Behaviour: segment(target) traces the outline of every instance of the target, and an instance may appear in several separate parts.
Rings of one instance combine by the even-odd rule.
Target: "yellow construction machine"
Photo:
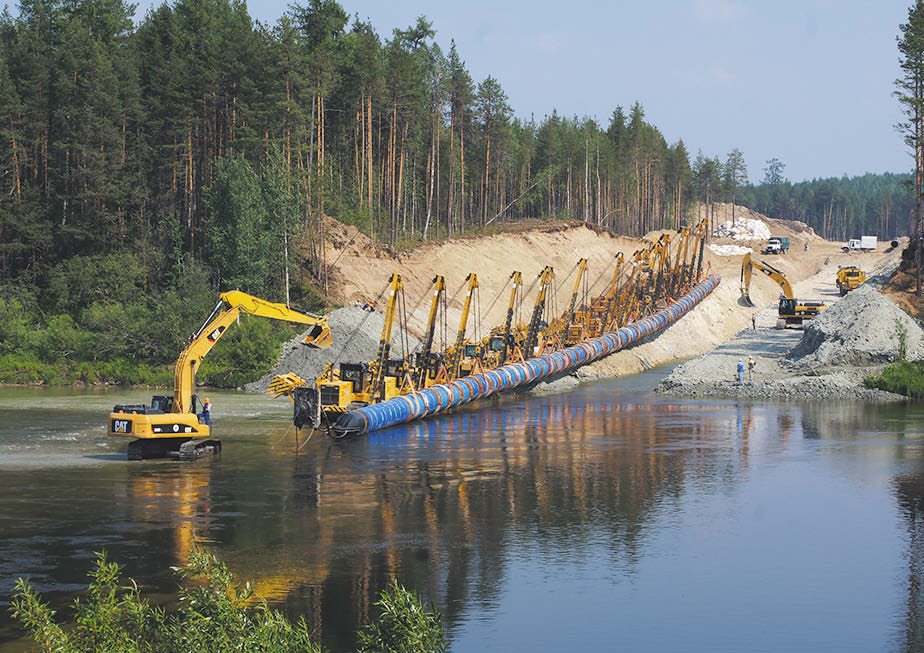
[[[443,365],[442,355],[438,352],[433,352],[433,342],[439,309],[442,308],[444,317],[447,302],[445,278],[441,275],[436,275],[433,280],[434,287],[432,300],[424,339],[420,351],[416,353],[411,378],[413,386],[406,389],[412,391],[428,387],[433,384]]]
[[[849,291],[854,290],[865,282],[867,278],[865,274],[859,267],[853,266],[844,266],[839,268],[836,277],[836,284],[839,290],[841,296],[846,295]]]
[[[394,320],[404,288],[400,274],[392,274],[389,286],[389,294],[382,331],[375,360],[370,363],[340,363],[337,370],[329,363],[317,380],[315,388],[299,388],[300,392],[306,392],[307,396],[296,401],[299,407],[303,404],[307,405],[308,421],[315,428],[333,422],[339,414],[355,408],[397,397],[401,386],[410,371],[406,359],[393,360],[389,358]]]
[[[504,325],[493,328],[485,343],[485,351],[483,359],[484,368],[492,369],[502,366],[509,360],[518,358],[522,359],[522,354],[517,347],[516,340],[516,327],[513,323],[514,315],[521,301],[522,276],[519,271],[515,271],[510,274],[511,290],[506,317]]]
[[[538,277],[539,287],[534,305],[533,312],[527,329],[524,343],[521,348],[524,358],[530,358],[541,354],[540,338],[542,331],[548,326],[548,322],[543,319],[550,290],[555,277],[554,271],[551,266],[546,266],[540,273]]]
[[[215,345],[228,327],[237,320],[241,313],[307,325],[311,328],[303,344],[317,348],[326,348],[330,346],[332,338],[326,317],[318,316],[284,304],[269,302],[239,291],[231,291],[220,294],[220,300],[208,318],[190,340],[178,359],[175,367],[173,396],[153,396],[151,404],[116,405],[109,416],[108,431],[109,436],[134,439],[128,444],[128,459],[133,460],[171,456],[182,458],[192,458],[220,452],[222,443],[212,437],[210,423],[201,423],[197,411],[197,397],[194,393],[196,373],[203,359]]]
[[[762,261],[752,258],[748,252],[744,257],[742,264],[740,286],[742,298],[748,306],[755,306],[749,296],[749,292],[752,273],[755,268],[763,273],[777,283],[784,290],[779,300],[777,328],[784,328],[789,325],[800,325],[805,320],[817,317],[819,313],[828,308],[823,301],[803,300],[796,299],[790,282],[780,270]]]
[[[447,361],[445,368],[438,376],[438,383],[450,381],[460,377],[469,375],[479,367],[483,350],[482,343],[467,341],[465,337],[473,300],[479,286],[476,273],[470,273],[466,278],[466,293],[455,343],[446,353],[445,357]]]

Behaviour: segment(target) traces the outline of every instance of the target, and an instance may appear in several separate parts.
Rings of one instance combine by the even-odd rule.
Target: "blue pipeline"
[[[673,304],[654,314],[617,330],[555,352],[521,362],[513,363],[475,375],[464,377],[375,404],[356,409],[340,416],[331,427],[337,436],[362,434],[422,418],[451,409],[462,404],[536,382],[544,378],[575,369],[659,332],[682,317],[710,293],[720,282],[718,275],[712,274]]]

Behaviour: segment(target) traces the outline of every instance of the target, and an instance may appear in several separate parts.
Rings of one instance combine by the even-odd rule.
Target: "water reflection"
[[[695,595],[706,590],[670,569],[709,570],[723,554],[729,567],[767,564],[750,560],[734,538],[764,536],[776,504],[801,497],[785,520],[817,518],[811,493],[818,488],[835,497],[847,478],[853,508],[872,523],[895,517],[872,514],[897,498],[911,539],[906,561],[889,553],[901,536],[881,532],[886,548],[869,553],[908,568],[909,588],[889,586],[901,598],[908,652],[921,645],[919,573],[922,493],[921,471],[906,466],[920,459],[912,409],[843,403],[774,404],[670,400],[641,393],[619,393],[615,384],[596,384],[563,396],[510,397],[350,441],[313,440],[299,450],[284,421],[244,411],[223,421],[226,450],[220,459],[187,464],[169,462],[113,463],[34,473],[0,471],[21,500],[0,499],[0,517],[15,526],[0,547],[4,585],[23,569],[38,570],[40,589],[51,590],[57,608],[65,604],[89,565],[90,552],[105,547],[154,591],[166,590],[172,582],[167,568],[183,561],[195,543],[214,549],[241,579],[253,579],[257,593],[305,618],[332,650],[350,650],[356,627],[370,617],[377,594],[393,575],[434,602],[445,616],[457,646],[484,645],[479,633],[488,632],[497,651],[523,644],[523,633],[504,635],[505,620],[513,621],[510,595],[535,573],[542,583],[567,585],[577,572],[582,588],[599,605],[622,605],[621,612],[589,629],[582,627],[581,598],[563,596],[555,606],[558,630],[581,648],[606,648],[618,631],[625,645],[638,650],[646,640],[625,621],[634,609],[656,614],[663,597],[649,602],[640,594],[649,588]],[[735,626],[720,615],[672,612],[673,627],[682,630],[715,618],[744,642],[760,628],[758,621],[786,615],[792,589],[802,582],[795,565],[772,570],[780,579],[761,586],[770,597],[762,616]],[[735,603],[735,582],[714,571],[708,576],[713,604]],[[816,579],[815,590],[840,595],[851,590],[850,569]],[[813,533],[836,551],[842,533],[833,527]],[[699,626],[690,648],[709,648],[709,629]],[[868,639],[882,649],[888,635],[873,626]],[[792,533],[779,533],[777,546],[788,549]],[[767,643],[786,643],[786,633],[769,634]],[[817,499],[830,512],[839,505]],[[484,625],[499,618],[501,629]]]

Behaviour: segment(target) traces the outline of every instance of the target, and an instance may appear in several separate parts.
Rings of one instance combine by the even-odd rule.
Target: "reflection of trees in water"
[[[714,407],[607,401],[572,403],[553,396],[451,415],[352,441],[322,444],[314,458],[301,457],[294,462],[295,486],[279,489],[280,511],[289,517],[246,518],[234,537],[238,555],[253,557],[233,567],[244,577],[256,579],[257,590],[275,600],[284,600],[293,613],[308,611],[315,626],[323,626],[329,646],[348,649],[355,626],[368,618],[377,595],[392,574],[433,601],[452,625],[474,604],[489,608],[498,602],[511,554],[556,562],[563,558],[578,559],[598,542],[606,542],[613,562],[623,571],[641,557],[652,515],[666,504],[681,500],[688,473],[714,478],[715,456],[697,446],[736,426],[734,414]],[[299,552],[288,545],[275,552],[265,544],[276,536],[280,541],[304,543]],[[729,482],[734,478],[734,459],[721,472]]]
[[[200,503],[190,500],[191,517],[179,529],[177,557],[195,529],[231,546],[218,550],[241,579],[254,579],[257,593],[275,602],[283,602],[291,614],[303,614],[334,649],[351,649],[356,625],[369,619],[377,595],[393,575],[434,602],[452,626],[473,604],[489,608],[497,603],[511,555],[528,556],[551,563],[598,553],[597,544],[605,541],[610,556],[607,564],[625,574],[642,556],[653,515],[681,501],[689,479],[704,487],[734,484],[740,477],[755,419],[751,406],[733,410],[708,404],[676,404],[561,397],[532,398],[463,412],[351,441],[319,443],[308,455],[278,457],[273,464],[292,471],[252,471],[230,488],[222,483],[220,503],[230,517],[208,520],[200,500],[208,501],[208,488],[195,487]],[[136,496],[142,506],[148,495],[162,496],[166,487],[151,490],[140,477]],[[741,449],[741,457],[715,456],[714,448],[729,446],[729,436]]]
[[[904,623],[904,635],[900,645],[902,651],[910,653],[924,650],[924,593],[921,586],[924,569],[924,477],[917,475],[899,477],[895,483],[895,491],[898,504],[908,529],[908,551],[907,555],[909,568],[907,585],[908,597]]]
[[[882,431],[884,426],[895,420],[904,425],[905,405],[888,403],[880,404],[857,401],[815,401],[798,404],[802,419],[801,424],[803,436],[808,439],[833,440],[855,439],[862,437],[864,432]]]

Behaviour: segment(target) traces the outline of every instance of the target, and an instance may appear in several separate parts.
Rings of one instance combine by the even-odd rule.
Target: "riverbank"
[[[768,307],[759,313],[756,328],[743,330],[730,340],[704,356],[680,365],[655,388],[657,392],[678,396],[745,397],[761,398],[812,399],[850,398],[882,401],[905,400],[903,396],[863,386],[864,378],[881,372],[888,363],[905,358],[914,359],[924,354],[921,327],[890,300],[881,294],[870,284],[861,287],[831,305],[821,316],[807,323],[804,329],[780,330],[774,328],[775,308]],[[740,360],[745,366],[742,382],[737,381],[737,367]]]

